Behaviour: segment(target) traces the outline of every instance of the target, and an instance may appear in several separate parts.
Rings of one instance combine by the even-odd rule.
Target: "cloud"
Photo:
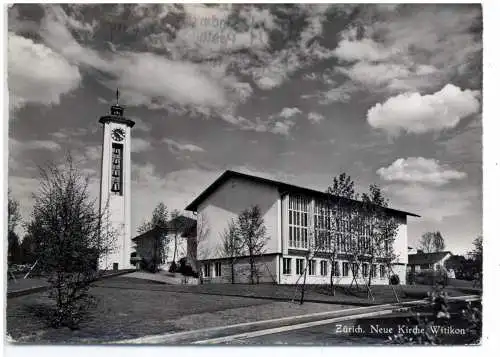
[[[393,134],[397,134],[401,131],[406,131],[409,133],[422,133],[430,131],[438,131],[447,128],[452,128],[456,126],[460,120],[467,116],[477,112],[480,108],[480,104],[478,99],[479,91],[463,90],[449,83],[439,91],[433,94],[427,95],[422,95],[418,93],[406,93],[392,97],[382,104],[378,103],[367,111],[367,121],[372,127],[385,130]]]
[[[46,105],[59,104],[61,96],[78,88],[81,80],[81,76],[78,67],[71,64],[62,56],[42,44],[37,44],[30,40],[9,32],[8,39],[8,84],[10,100],[10,105],[12,109],[18,109],[29,103],[36,103]]]
[[[369,38],[365,38],[357,41],[352,41],[348,39],[344,39],[339,42],[338,47],[334,51],[335,55],[340,59],[346,61],[379,61],[387,59],[391,56],[391,52],[386,49],[380,44]]]
[[[420,157],[410,157],[406,159],[402,158],[397,159],[389,166],[385,168],[383,167],[376,171],[384,181],[396,182],[428,184],[439,186],[446,184],[453,180],[459,180],[464,179],[467,175],[466,173],[447,168],[442,165],[436,159],[428,159]]]
[[[137,153],[151,150],[152,148],[150,141],[140,138],[132,138],[131,148],[131,152]]]
[[[472,203],[476,201],[481,194],[477,187],[466,187],[458,189],[454,189],[424,185],[419,183],[413,184],[395,183],[384,187],[384,191],[391,200],[391,206],[400,209],[404,209],[422,216],[421,220],[426,221],[439,222],[448,217],[457,217],[468,214]]]
[[[280,134],[285,136],[289,135],[291,129],[295,124],[294,122],[289,120],[285,120],[284,122],[275,122],[274,126],[270,129],[271,132],[276,134]]]
[[[346,76],[362,89],[374,91],[397,93],[434,88],[441,86],[453,79],[469,77],[471,83],[478,82],[472,79],[481,76],[476,66],[480,61],[482,45],[479,34],[481,29],[481,6],[432,5],[408,4],[399,6],[389,11],[385,8],[371,5],[359,8],[355,23],[351,23],[341,34],[341,38],[334,52],[336,56],[341,62],[337,68],[338,72]]]
[[[324,116],[322,114],[315,112],[310,112],[308,115],[308,119],[313,123],[318,123],[324,120]]]
[[[206,151],[202,148],[196,145],[192,144],[182,144],[172,139],[164,138],[162,141],[166,143],[172,148],[177,151],[182,151],[199,152],[203,152]]]
[[[292,108],[291,108],[286,107],[282,109],[278,116],[281,117],[285,118],[289,118],[298,114],[302,113],[302,111],[296,107]]]

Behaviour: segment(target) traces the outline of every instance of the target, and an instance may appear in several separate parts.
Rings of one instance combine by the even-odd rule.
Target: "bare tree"
[[[226,228],[222,234],[222,244],[220,248],[220,255],[224,258],[228,258],[230,263],[231,271],[231,283],[234,284],[235,282],[235,266],[239,257],[242,255],[243,246],[242,245],[242,241],[240,237],[238,227],[235,221],[231,220]]]
[[[150,270],[154,272],[157,272],[162,261],[164,261],[166,252],[166,247],[168,243],[168,226],[169,218],[167,206],[161,202],[157,204],[152,213],[151,219],[142,223],[137,230],[139,234],[150,232],[153,234],[153,239],[152,256]]]
[[[431,232],[427,232],[423,234],[419,242],[419,246],[425,253],[429,253],[433,251],[433,244],[434,234]]]
[[[248,255],[250,266],[250,280],[252,284],[258,281],[259,277],[256,265],[256,257],[264,253],[264,248],[269,238],[266,234],[266,230],[259,206],[253,206],[240,213],[237,220],[239,233],[241,238],[244,249]]]
[[[73,163],[70,155],[63,166],[50,164],[40,170],[41,177],[38,192],[34,194],[34,204],[31,220],[27,226],[28,235],[33,238],[40,270],[46,275],[50,286],[50,296],[55,302],[55,309],[51,315],[53,326],[65,325],[71,328],[76,327],[89,308],[95,304],[95,300],[88,292],[90,284],[99,276],[98,263],[100,259],[114,250],[115,246],[116,232],[107,225],[109,210],[99,211],[96,201],[90,198],[88,187],[89,178],[84,176]]]

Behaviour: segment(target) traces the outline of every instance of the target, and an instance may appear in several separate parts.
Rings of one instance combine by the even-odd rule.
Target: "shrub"
[[[173,273],[175,273],[177,270],[177,263],[176,265],[175,261],[172,261],[172,262],[169,268],[168,272]]]
[[[395,275],[392,275],[389,279],[390,286],[391,285],[398,285],[400,284],[400,280],[399,276],[394,274]]]

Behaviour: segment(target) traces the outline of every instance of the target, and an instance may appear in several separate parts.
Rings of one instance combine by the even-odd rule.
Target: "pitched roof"
[[[446,255],[450,254],[452,255],[453,254],[449,251],[443,251],[443,252],[421,253],[413,254],[409,254],[408,257],[408,265],[414,265],[433,264],[438,262],[443,259]]]
[[[320,191],[294,185],[287,183],[268,179],[238,172],[229,170],[227,170],[207,188],[185,208],[188,211],[196,211],[199,204],[207,198],[219,187],[224,183],[231,178],[243,178],[251,181],[276,187],[280,193],[300,193],[311,196],[327,198],[336,197],[341,200],[357,203],[361,203],[359,201],[331,195],[325,192]],[[416,217],[420,217],[419,215],[405,211],[389,208],[387,208],[387,211],[394,213],[407,215]]]
[[[188,238],[192,237],[196,235],[196,220],[185,216],[180,215],[166,223],[167,225],[166,229],[158,227],[156,227],[133,238],[132,239],[133,241],[149,238],[166,231],[169,233],[181,227],[182,229],[181,237]]]

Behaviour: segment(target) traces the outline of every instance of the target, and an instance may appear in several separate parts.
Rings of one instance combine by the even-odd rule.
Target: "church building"
[[[261,211],[268,238],[262,254],[256,257],[259,282],[267,282],[281,284],[296,284],[304,269],[307,269],[307,284],[326,284],[330,282],[330,262],[326,251],[317,250],[305,268],[306,257],[310,252],[310,231],[316,237],[327,230],[324,205],[332,196],[323,192],[233,171],[226,171],[194,200],[185,209],[196,213],[198,230],[197,256],[200,263],[204,282],[231,282],[230,260],[221,253],[222,236],[230,221],[237,218],[242,211],[256,205]],[[393,248],[396,257],[389,273],[385,264],[377,264],[371,271],[373,284],[388,284],[390,275],[397,275],[401,284],[406,283],[407,247],[407,216],[420,217],[415,214],[390,208],[384,208],[386,214],[396,220],[398,226]],[[349,222],[344,222],[335,233],[339,251],[335,266],[335,283],[340,284],[350,284],[352,280],[353,270],[345,248],[348,234],[347,229]],[[248,283],[250,273],[248,256],[242,256],[236,260],[235,268],[236,274],[235,283]],[[358,271],[365,278],[368,273],[368,264],[360,263],[354,271]],[[346,208],[361,205],[361,201],[347,200]]]

